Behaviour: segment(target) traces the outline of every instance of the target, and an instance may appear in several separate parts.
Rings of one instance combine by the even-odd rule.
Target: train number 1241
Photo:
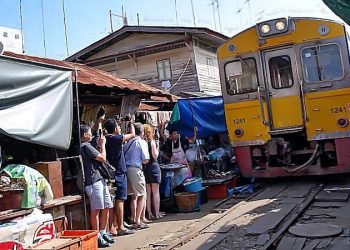
[[[238,119],[234,119],[233,122],[235,124],[241,124],[245,123],[245,118],[236,118]]]
[[[333,107],[330,109],[332,114],[341,113],[345,113],[347,112],[347,108],[345,107]]]

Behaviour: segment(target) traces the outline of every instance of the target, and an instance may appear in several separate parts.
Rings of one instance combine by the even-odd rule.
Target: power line
[[[252,22],[251,9],[250,4],[250,0],[246,0],[244,4],[248,4],[248,10],[250,21],[250,25]]]
[[[214,24],[215,32],[217,29],[216,24],[215,9],[214,0],[212,0],[211,3],[213,10]]]
[[[221,18],[219,4],[219,0],[214,0],[216,1],[216,5],[218,17],[219,23],[220,31],[222,34],[222,31]]]
[[[242,19],[241,17],[242,7],[241,9],[239,0],[237,0],[237,5],[238,9],[236,13],[237,14],[239,15],[240,25],[241,27],[242,23]]]
[[[47,57],[46,50],[46,40],[45,33],[46,35],[45,28],[45,22],[44,11],[43,0],[41,0],[41,4],[42,16],[42,26],[43,36],[43,40],[44,48],[45,58]]]

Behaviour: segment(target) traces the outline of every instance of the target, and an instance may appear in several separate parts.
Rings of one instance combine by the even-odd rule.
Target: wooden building
[[[163,89],[175,95],[182,96],[182,92],[191,93],[200,92],[209,95],[221,95],[221,88],[219,82],[219,78],[216,49],[229,37],[206,28],[176,27],[134,26],[125,26],[85,48],[66,59],[66,61],[83,63],[89,66],[103,70],[121,77],[138,81],[160,89]]]

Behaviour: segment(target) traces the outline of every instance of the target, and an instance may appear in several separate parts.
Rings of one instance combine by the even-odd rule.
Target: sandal
[[[153,220],[155,219],[155,216],[151,215],[149,217],[148,215],[148,220],[152,221]]]
[[[150,227],[146,224],[142,222],[139,224],[135,224],[137,223],[133,224],[133,228],[136,230],[140,230],[149,228]]]
[[[136,232],[133,230],[126,229],[124,230],[118,231],[117,235],[120,236],[128,235],[133,234]]]
[[[114,232],[110,231],[109,234],[113,237],[117,236],[118,234],[118,232],[116,231]]]
[[[144,223],[147,224],[152,222],[152,221],[145,218],[146,219],[140,220]]]
[[[158,220],[164,217],[161,215],[158,216],[157,217],[156,215],[155,220]]]

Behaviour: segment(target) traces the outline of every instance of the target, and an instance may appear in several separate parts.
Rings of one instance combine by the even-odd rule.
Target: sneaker
[[[104,240],[105,239],[101,236],[99,237],[98,238],[98,248],[105,248],[110,246],[110,244]]]
[[[111,238],[109,234],[108,233],[104,233],[102,236],[102,237],[106,242],[111,244],[115,243],[115,240]]]

